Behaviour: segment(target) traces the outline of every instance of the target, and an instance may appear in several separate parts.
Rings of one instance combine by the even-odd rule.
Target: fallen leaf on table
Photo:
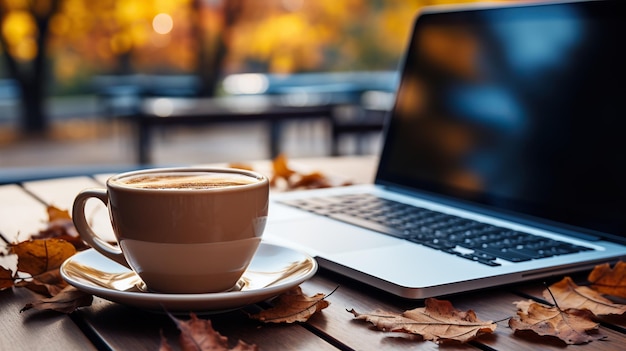
[[[0,290],[3,290],[12,287],[14,284],[13,272],[10,270],[2,266],[0,266]]]
[[[569,309],[585,309],[597,316],[606,315],[621,315],[626,313],[626,305],[617,304],[604,297],[598,292],[586,286],[578,286],[569,276],[565,278],[549,287],[549,291],[545,290],[542,295],[549,301],[554,298],[556,304],[559,308],[564,310]]]
[[[430,298],[425,300],[425,307],[409,310],[399,314],[380,310],[370,314],[361,314],[353,310],[347,311],[354,315],[356,319],[368,321],[382,331],[401,332],[419,335],[425,340],[430,340],[437,343],[452,341],[467,342],[483,334],[495,332],[497,324],[491,321],[480,321],[472,310],[465,312],[456,309],[449,301]]]
[[[27,273],[34,277],[52,270],[58,269],[65,260],[76,253],[75,247],[70,243],[61,239],[36,239],[9,245],[10,253],[17,255],[18,259],[17,270],[21,272]]]
[[[280,154],[272,160],[272,168],[273,172],[272,176],[270,180],[270,185],[275,186],[277,182],[282,179],[289,184],[289,179],[292,175],[296,173],[295,171],[288,166],[287,158],[284,154]]]
[[[593,289],[601,293],[619,297],[626,298],[626,263],[622,261],[618,261],[612,269],[608,263],[596,266],[590,273],[587,279],[590,282]]]
[[[283,188],[284,190],[311,189],[326,188],[336,186],[344,186],[352,184],[352,182],[346,181],[339,184],[334,184],[329,177],[320,172],[316,171],[307,173],[299,172],[289,167],[287,158],[284,154],[280,154],[272,161],[273,175],[270,180],[270,185],[276,188]]]
[[[319,293],[313,296],[308,296],[303,294],[301,288],[298,286],[280,295],[272,301],[273,307],[256,314],[250,315],[251,318],[267,323],[284,323],[305,322],[314,314],[329,306],[329,302],[325,300],[326,294]]]
[[[24,287],[39,294],[46,296],[54,296],[61,292],[68,284],[61,277],[59,269],[54,269],[34,276],[29,279],[19,280],[15,281],[15,287]]]
[[[88,294],[81,291],[72,286],[67,286],[55,296],[39,300],[25,305],[19,312],[23,312],[31,309],[42,310],[52,310],[63,313],[70,313],[79,307],[87,306],[91,305],[93,298],[92,294]]]
[[[47,206],[48,219],[47,227],[31,237],[31,239],[46,239],[50,238],[61,239],[71,243],[79,251],[87,249],[88,247],[80,237],[67,210],[62,210],[53,206]]]
[[[243,163],[234,162],[227,165],[229,166],[227,167],[232,168],[246,170],[250,171],[254,171],[253,167],[249,164]]]
[[[222,335],[213,329],[211,321],[197,318],[196,314],[190,313],[191,320],[186,321],[180,320],[173,316],[169,315],[181,332],[179,340],[180,346],[183,351],[198,351],[202,350],[221,351],[245,351],[258,350],[258,346],[248,344],[240,340],[234,348],[228,348],[228,338]],[[165,338],[162,336],[159,351],[166,351],[172,349]]]
[[[513,318],[509,319],[509,326],[514,332],[526,330],[532,331],[541,336],[550,336],[558,338],[567,344],[583,344],[591,342],[595,340],[601,340],[607,337],[598,333],[598,323],[593,321],[593,314],[587,310],[571,309],[561,310],[555,306],[553,307],[542,305],[531,300],[514,302],[518,309],[517,314],[519,318]]]
[[[48,221],[48,222],[52,222],[58,220],[71,220],[71,215],[70,217],[69,211],[60,209],[54,206],[51,205],[47,207]]]
[[[313,173],[299,175],[295,180],[290,183],[290,187],[295,188],[303,188],[312,189],[323,188],[327,188],[332,186],[329,180],[326,176],[319,172],[311,172]]]
[[[22,312],[30,309],[45,310],[53,310],[65,313],[69,313],[78,307],[90,305],[92,301],[92,295],[81,292],[70,286],[61,277],[59,268],[64,261],[76,253],[80,249],[88,247],[80,239],[68,212],[50,205],[47,210],[49,220],[47,228],[35,235],[29,240],[7,246],[9,255],[17,255],[17,264],[16,273],[0,266],[0,290],[10,287],[24,287],[45,297],[24,306]]]

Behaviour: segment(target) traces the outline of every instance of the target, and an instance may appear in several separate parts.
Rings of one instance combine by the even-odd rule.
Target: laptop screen
[[[412,38],[404,59],[397,99],[388,125],[376,182],[467,201],[479,205],[573,226],[577,230],[605,233],[624,237],[626,233],[626,90],[626,0],[512,6],[493,9],[478,8],[461,11],[424,12],[416,20]]]

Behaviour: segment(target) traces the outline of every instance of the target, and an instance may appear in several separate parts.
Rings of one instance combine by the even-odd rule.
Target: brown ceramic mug
[[[106,189],[86,189],[79,193],[75,199],[73,209],[73,220],[82,239],[102,254],[117,262],[130,268],[140,276],[149,290],[166,293],[204,293],[224,291],[233,287],[244,272],[256,252],[265,226],[268,210],[269,181],[265,176],[251,171],[223,168],[186,167],[153,169],[129,172],[113,176],[106,181]],[[108,206],[111,221],[118,246],[112,245],[100,238],[92,229],[85,218],[85,203],[92,198],[97,198]]]

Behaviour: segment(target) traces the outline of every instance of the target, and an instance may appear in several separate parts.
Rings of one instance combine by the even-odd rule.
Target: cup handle
[[[105,189],[85,189],[78,194],[74,201],[72,216],[74,224],[81,238],[93,248],[105,256],[126,267],[130,268],[121,250],[117,247],[110,244],[98,236],[92,229],[85,216],[85,206],[88,199],[93,198],[97,198],[107,206],[108,204],[108,195]]]

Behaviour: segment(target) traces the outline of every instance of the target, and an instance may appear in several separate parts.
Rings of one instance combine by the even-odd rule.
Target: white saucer
[[[227,292],[199,294],[168,294],[149,292],[138,287],[144,285],[135,273],[127,268],[112,261],[91,248],[74,255],[64,262],[60,268],[61,276],[70,284],[83,291],[110,301],[153,311],[176,313],[208,313],[236,309],[268,299],[294,287],[313,276],[317,270],[317,262],[309,255],[287,248],[262,242],[259,247],[251,263],[235,288]]]

